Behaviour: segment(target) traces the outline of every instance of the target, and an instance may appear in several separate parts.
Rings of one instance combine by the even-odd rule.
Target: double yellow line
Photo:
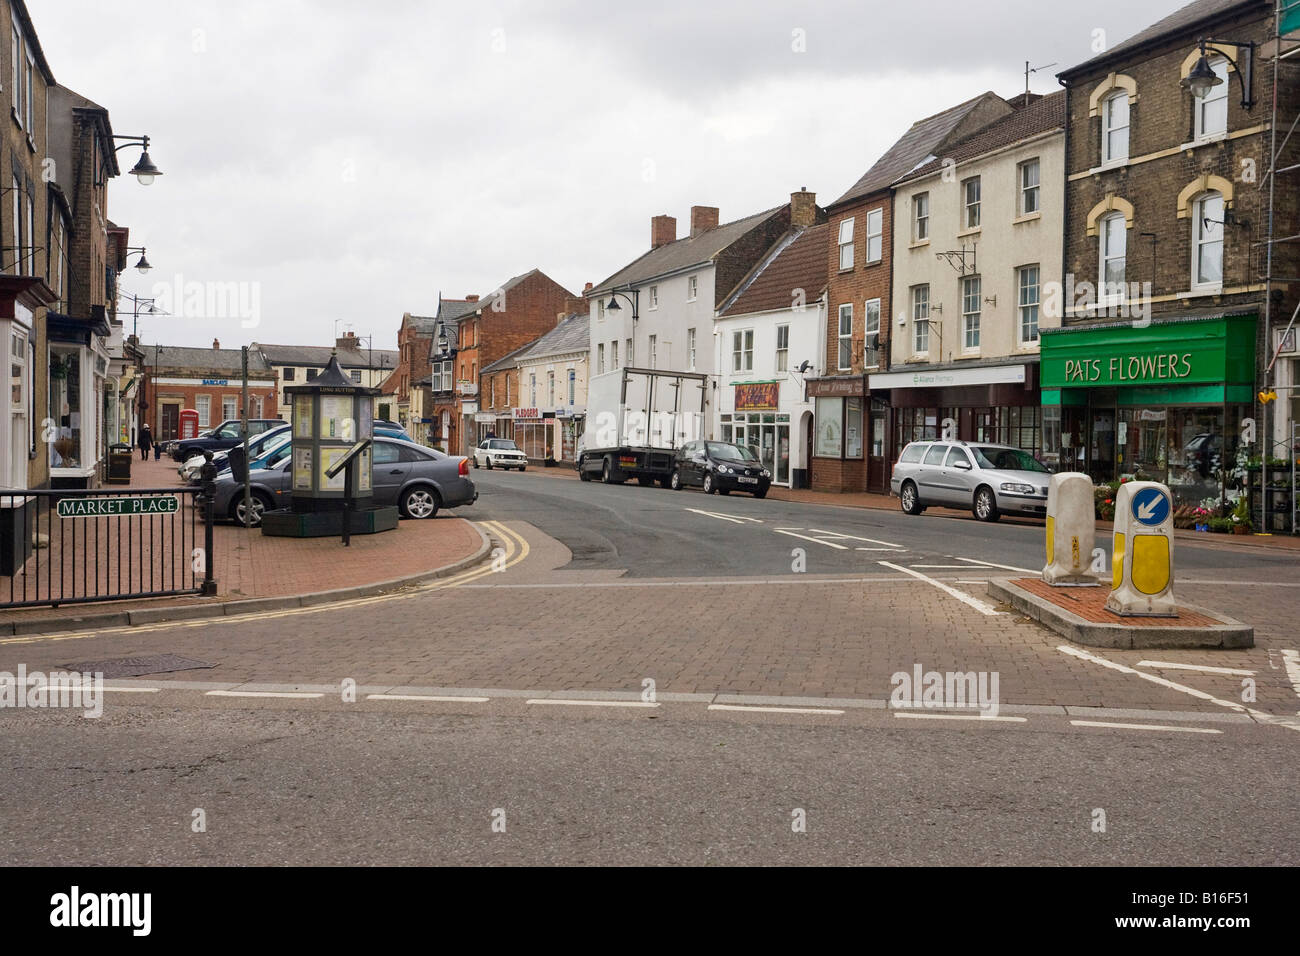
[[[161,622],[149,625],[128,626],[50,634],[37,634],[0,639],[0,646],[83,639],[121,633],[138,634],[148,632],[203,627],[221,623],[235,624],[366,606],[423,596],[435,591],[459,587],[495,573],[501,573],[527,559],[530,549],[525,537],[496,521],[473,522],[488,535],[490,542],[500,542],[500,546],[491,545],[488,562],[446,578],[439,578],[397,593],[377,595],[322,604],[185,621]]]

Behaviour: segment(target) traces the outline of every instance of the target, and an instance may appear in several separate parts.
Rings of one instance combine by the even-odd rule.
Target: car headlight
[[[718,465],[717,470],[721,473],[730,473],[731,469],[727,466],[723,465]]]
[[[1020,483],[1002,483],[1001,488],[1002,491],[1023,494],[1034,494],[1034,489],[1032,485]]]
[[[761,472],[762,477],[766,478],[770,478],[771,474],[769,470],[765,469]]]

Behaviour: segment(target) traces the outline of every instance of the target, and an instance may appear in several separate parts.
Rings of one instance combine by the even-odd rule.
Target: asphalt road
[[[913,727],[838,727],[814,718],[693,718],[673,715],[493,716],[316,711],[296,706],[178,709],[131,704],[91,722],[65,714],[25,714],[0,739],[5,812],[0,817],[0,859],[10,864],[369,865],[436,864],[955,865],[1042,864],[1294,865],[1299,862],[1293,734],[1229,727],[1224,737]],[[804,811],[806,832],[793,831],[796,810]],[[206,832],[194,832],[195,810],[202,810]],[[1098,809],[1104,812],[1105,832],[1093,832]]]
[[[567,545],[573,553],[573,569],[626,569],[628,576],[759,575],[790,572],[792,548],[803,547],[808,554],[810,573],[858,573],[879,570],[879,562],[904,554],[918,562],[961,564],[960,559],[1038,570],[1044,565],[1044,530],[1042,520],[1005,518],[995,524],[931,513],[916,517],[895,512],[766,499],[740,494],[705,496],[698,488],[678,492],[635,484],[613,485],[478,468],[472,475],[482,494],[478,503],[457,513],[465,517],[525,520]],[[1176,561],[1180,578],[1300,582],[1300,554],[1257,548],[1249,549],[1209,540],[1203,545],[1177,542]],[[1109,555],[1111,543],[1103,533],[1096,542]]]

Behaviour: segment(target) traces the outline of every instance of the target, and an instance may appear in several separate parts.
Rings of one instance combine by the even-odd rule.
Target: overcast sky
[[[510,276],[537,267],[573,291],[604,278],[648,249],[650,216],[668,212],[686,232],[691,204],[719,206],[723,222],[786,202],[790,191],[806,185],[824,205],[837,197],[915,120],[990,89],[1004,96],[1022,91],[1024,62],[1053,66],[1030,78],[1035,92],[1056,90],[1055,72],[1091,57],[1096,42],[1113,45],[1180,6],[1179,0],[1102,0],[1070,5],[1030,0],[963,0],[804,2],[773,0],[610,2],[449,3],[414,0],[178,0],[142,5],[136,0],[27,0],[55,79],[109,109],[116,134],[150,134],[152,157],[165,174],[147,189],[125,175],[110,186],[109,218],[130,228],[132,245],[146,245],[154,272],[123,274],[123,289],[144,296],[181,288],[180,316],[141,319],[141,338],[183,345],[332,342],[336,321],[393,348],[402,312],[433,315],[438,295],[486,294]],[[239,283],[244,297],[214,316],[193,294]],[[125,172],[139,155],[130,147],[119,154]]]

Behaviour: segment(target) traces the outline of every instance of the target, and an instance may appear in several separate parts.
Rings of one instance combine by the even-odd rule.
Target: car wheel
[[[996,522],[1000,516],[995,496],[991,488],[985,486],[977,490],[973,505],[973,513],[978,520],[986,522]]]
[[[403,494],[401,501],[401,510],[409,517],[415,519],[434,518],[439,510],[440,502],[437,492],[427,487],[421,486],[410,489]]]
[[[682,485],[680,472],[678,469],[674,469],[671,474],[669,480],[669,487],[675,491],[681,490]]]
[[[703,490],[706,495],[714,494],[717,491],[713,476],[710,474],[706,474],[703,481]]]
[[[603,459],[602,470],[602,482],[608,484],[612,484],[613,482],[611,462],[610,458],[607,457]]]
[[[920,502],[917,489],[914,482],[908,481],[903,484],[900,493],[901,505],[903,512],[909,515],[919,515],[924,510]]]
[[[486,460],[486,466],[487,470],[493,470],[493,464],[492,460],[489,456]]]
[[[473,467],[476,469],[480,468],[477,456],[473,456]]]
[[[232,501],[230,509],[230,517],[239,524],[245,527],[252,528],[260,526],[264,512],[271,509],[272,505],[268,498],[264,494],[254,491],[250,497],[251,515],[245,515],[244,500],[242,492]]]
[[[578,470],[578,474],[581,481],[587,482],[591,481],[591,473],[585,469],[583,460],[579,459],[577,466]]]
[[[526,465],[521,464],[519,467],[519,470],[522,474],[526,469]]]

